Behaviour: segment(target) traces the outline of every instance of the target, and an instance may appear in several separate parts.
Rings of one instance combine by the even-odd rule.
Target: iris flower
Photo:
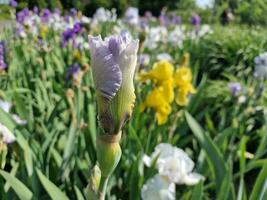
[[[174,200],[176,191],[175,190],[175,184],[182,185],[182,184],[189,185],[196,185],[199,181],[204,180],[203,176],[197,173],[192,171],[194,167],[194,163],[188,155],[182,149],[178,148],[166,143],[159,143],[155,148],[155,150],[150,157],[145,155],[143,159],[145,166],[151,167],[153,164],[155,162],[158,173],[153,177],[148,180],[143,186],[141,192],[142,199],[145,200],[155,199],[160,200]]]
[[[178,105],[183,106],[187,105],[188,101],[188,94],[194,94],[196,91],[192,84],[192,74],[190,69],[188,66],[189,58],[189,54],[185,54],[182,63],[180,67],[174,72],[174,66],[166,60],[162,60],[154,64],[153,68],[151,71],[144,73],[140,75],[140,80],[143,81],[149,79],[153,80],[155,83],[155,87],[147,96],[145,100],[141,105],[141,111],[148,107],[155,109],[157,121],[159,125],[163,124],[167,121],[168,117],[172,110],[171,103],[173,102],[175,94],[174,90],[177,89],[177,94],[175,100]]]
[[[178,93],[176,98],[175,99],[176,103],[181,106],[184,106],[188,104],[188,96],[190,93],[192,94],[196,93],[196,90],[192,84],[192,74],[191,70],[188,66],[189,58],[189,54],[185,54],[181,65],[176,71],[174,74],[174,79],[175,85],[177,88]]]
[[[159,125],[160,124],[164,124],[167,120],[168,116],[171,112],[171,107],[170,105],[174,99],[174,89],[173,74],[174,68],[172,64],[165,60],[159,62],[154,64],[154,66],[152,70],[148,72],[143,74],[140,76],[141,80],[151,79],[154,80],[157,85],[153,90],[149,93],[144,102],[141,106],[141,110],[143,110],[147,107],[151,107],[155,109],[156,111],[156,117]]]
[[[125,121],[128,119],[131,114],[135,98],[133,80],[137,59],[137,52],[139,44],[138,40],[133,40],[127,31],[120,34],[121,35],[108,37],[102,40],[100,36],[96,37],[89,36],[89,42],[92,58],[91,62],[92,68],[93,78],[96,88],[99,107],[99,117],[104,130],[107,133],[113,134],[120,130]]]

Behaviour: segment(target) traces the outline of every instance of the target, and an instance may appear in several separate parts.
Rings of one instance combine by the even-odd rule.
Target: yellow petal
[[[173,79],[169,79],[171,80],[164,81],[161,86],[162,86],[163,90],[163,94],[162,94],[168,103],[171,103],[174,99],[174,86]]]
[[[167,119],[168,119],[168,115],[163,114],[158,112],[157,114],[156,112],[156,117],[158,124],[158,125],[162,125],[162,124],[166,123]]]
[[[173,75],[174,68],[172,64],[165,60],[162,60],[162,61],[155,63],[152,70],[146,73],[141,74],[140,76],[140,80],[154,79],[159,84],[169,79],[172,79]]]
[[[178,92],[178,94],[175,100],[178,105],[183,106],[187,105],[188,101],[187,94],[188,96],[188,90],[179,89]]]
[[[177,87],[181,87],[181,86],[186,84],[191,83],[192,79],[192,74],[190,68],[186,67],[179,67],[176,71],[174,75],[174,78],[175,84]]]

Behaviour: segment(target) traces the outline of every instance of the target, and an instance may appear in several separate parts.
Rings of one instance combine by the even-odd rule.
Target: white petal
[[[143,156],[143,160],[144,164],[148,167],[151,167],[152,163],[152,159],[147,155],[146,154]]]
[[[204,177],[201,175],[197,173],[192,173],[188,174],[188,175],[184,177],[184,184],[189,185],[194,185],[198,183],[200,182],[198,181],[204,180]]]
[[[175,184],[169,182],[159,175],[155,175],[155,176],[148,180],[142,188],[141,192],[141,196],[143,200],[175,200]]]
[[[9,113],[10,110],[12,105],[11,104],[11,103],[4,101],[0,99],[0,108],[7,113]]]
[[[18,115],[14,114],[13,113],[12,117],[16,123],[20,125],[24,125],[27,124],[27,121],[20,118]]]
[[[15,137],[7,127],[1,123],[0,124],[0,136],[2,136],[3,142],[8,144],[13,142],[17,139]]]

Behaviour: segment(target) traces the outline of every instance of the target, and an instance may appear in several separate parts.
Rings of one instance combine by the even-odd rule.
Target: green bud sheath
[[[95,200],[99,197],[97,197],[99,185],[100,185],[101,173],[101,172],[98,166],[96,165],[92,168],[91,173],[89,183],[87,187],[86,194],[86,198],[89,200]]]
[[[115,169],[118,164],[121,157],[121,150],[119,142],[121,135],[120,133],[116,135],[99,135],[97,139],[97,156],[99,167],[101,171],[101,178],[108,178],[112,173]]]

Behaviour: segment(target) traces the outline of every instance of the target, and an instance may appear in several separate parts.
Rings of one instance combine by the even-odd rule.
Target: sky
[[[204,7],[211,6],[213,1],[214,0],[196,0],[198,6],[200,7]]]

